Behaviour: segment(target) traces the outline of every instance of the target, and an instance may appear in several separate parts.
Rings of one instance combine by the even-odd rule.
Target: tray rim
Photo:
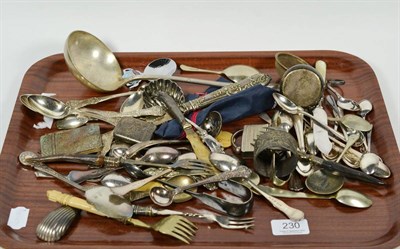
[[[199,52],[139,52],[135,53],[131,52],[119,52],[115,53],[117,57],[124,56],[132,54],[135,56],[140,57],[145,55],[149,57],[159,55],[186,55],[188,54],[196,56],[203,56],[205,57],[211,54],[216,55],[229,55],[233,57],[239,55],[252,55],[262,57],[264,53],[271,53],[282,52],[280,51],[228,51],[208,52],[203,51]],[[332,50],[281,50],[285,52],[290,52],[300,54],[309,54],[324,53],[331,54],[338,53],[353,57],[363,64],[368,67],[372,74],[373,74],[374,80],[379,86],[375,73],[372,69],[370,65],[360,58],[352,54],[340,51]],[[17,99],[13,109],[13,113],[5,139],[5,143],[10,140],[10,128],[14,122],[14,113],[19,104],[19,100]],[[400,234],[398,233],[389,240],[386,241],[385,244],[398,245],[400,244]],[[34,63],[27,71],[28,72],[36,65],[51,58],[56,57],[62,56],[62,53],[52,55],[48,56]],[[2,228],[0,239],[0,245],[4,243],[7,244],[10,237],[6,236]],[[0,162],[4,161],[6,156],[4,152],[5,145],[2,152],[0,156]],[[44,244],[37,244],[33,245],[28,243],[29,247],[36,248],[41,248]],[[25,81],[26,74],[25,74],[22,81],[21,87],[19,91],[19,96],[24,86],[23,84]],[[393,139],[395,144],[397,143],[394,138],[393,129],[392,125],[390,125],[392,134],[391,139]],[[152,248],[157,247],[154,245],[146,246],[141,244],[141,248]],[[77,248],[72,245],[59,244],[58,246],[64,246],[73,248]],[[381,92],[379,92],[386,112],[386,106],[383,98]],[[202,248],[202,246],[191,245],[190,248]],[[210,248],[216,248],[220,246],[206,246]],[[19,241],[23,245],[27,245],[23,241]],[[9,238],[4,241],[4,237]],[[386,116],[388,121],[390,121],[386,114]],[[399,183],[392,186],[393,188]],[[11,241],[9,245],[13,244]],[[246,246],[242,247],[246,249]],[[393,244],[389,242],[394,242]],[[395,155],[398,157],[398,154]]]

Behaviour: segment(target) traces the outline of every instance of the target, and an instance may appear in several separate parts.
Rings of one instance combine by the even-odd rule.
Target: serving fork
[[[197,228],[195,225],[184,217],[175,215],[171,215],[164,218],[154,224],[150,225],[138,219],[130,218],[126,218],[119,220],[125,223],[129,223],[135,226],[150,229],[175,238],[185,243],[189,244],[196,232]],[[107,215],[97,210],[94,206],[90,204],[84,199],[67,194],[65,194],[55,190],[47,190],[47,196],[50,201],[57,202],[63,205],[69,206],[78,209],[95,214],[106,217]]]

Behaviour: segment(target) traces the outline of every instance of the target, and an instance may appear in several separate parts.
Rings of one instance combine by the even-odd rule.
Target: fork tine
[[[224,228],[229,229],[248,229],[254,227],[254,224],[250,224],[252,225],[225,225]]]
[[[193,223],[186,219],[182,217],[180,218],[182,219],[179,219],[178,225],[182,225],[181,226],[186,228],[188,230],[194,235],[197,229],[198,229]]]
[[[254,218],[252,217],[244,218],[232,217],[228,217],[228,220],[231,221],[235,221],[239,222],[244,221],[242,222],[249,221],[254,222]]]
[[[184,227],[176,226],[173,232],[179,233],[182,236],[189,240],[191,240],[191,238],[195,235],[193,234],[185,228]]]
[[[190,244],[191,238],[186,236],[187,235],[184,235],[180,232],[176,230],[173,231],[172,230],[170,235],[182,241],[187,244]]]
[[[254,221],[235,221],[229,220],[228,223],[230,225],[249,225],[254,224]]]

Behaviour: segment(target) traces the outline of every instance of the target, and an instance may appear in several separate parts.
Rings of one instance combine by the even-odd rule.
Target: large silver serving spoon
[[[114,91],[127,83],[136,80],[145,80],[166,79],[190,83],[218,86],[225,86],[227,83],[175,76],[157,75],[135,75],[131,77],[125,78],[122,77],[122,70],[113,52],[101,41],[96,37],[89,33],[82,31],[74,31],[67,38],[64,49],[64,57],[67,65],[70,71],[75,77],[79,81],[86,86],[97,91],[105,92]]]
[[[218,74],[224,76],[235,83],[260,72],[258,70],[250,66],[244,65],[233,65],[228,67],[221,71],[210,70],[197,68],[181,64],[180,67],[181,70],[189,72],[204,73]]]
[[[312,194],[301,192],[296,192],[278,188],[271,187],[263,185],[258,185],[258,187],[267,193],[271,195],[276,197],[291,198],[297,198],[320,199],[335,199],[339,202],[343,204],[351,207],[360,208],[367,208],[371,206],[373,202],[370,198],[363,194],[359,192],[352,190],[344,188],[341,189],[337,192],[333,194],[329,195],[320,195]]]

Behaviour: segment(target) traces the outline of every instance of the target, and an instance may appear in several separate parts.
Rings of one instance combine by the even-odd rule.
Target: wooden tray
[[[264,199],[256,197],[254,208],[250,215],[255,217],[255,228],[247,231],[224,230],[217,225],[194,219],[199,228],[192,245],[185,245],[172,238],[94,215],[83,213],[79,220],[62,240],[56,243],[59,248],[158,248],[163,246],[187,248],[226,248],[230,247],[241,248],[323,248],[393,248],[400,244],[399,226],[400,222],[400,167],[400,156],[377,80],[370,66],[357,57],[342,52],[330,51],[298,51],[294,53],[312,64],[318,59],[326,60],[328,66],[327,79],[343,79],[347,82],[341,89],[345,96],[355,100],[368,99],[374,104],[374,111],[368,115],[368,120],[374,124],[372,151],[380,155],[393,172],[385,187],[381,187],[353,182],[346,182],[346,186],[360,191],[371,197],[374,203],[369,209],[357,209],[344,206],[333,200],[284,199],[288,204],[304,211],[310,227],[310,235],[284,236],[272,236],[270,223],[271,219],[285,219],[284,215],[274,209]],[[41,248],[50,246],[36,238],[35,229],[42,218],[59,205],[46,199],[46,190],[53,189],[78,195],[78,191],[57,180],[35,178],[33,171],[22,168],[18,161],[18,155],[25,150],[40,152],[39,140],[40,136],[57,130],[35,130],[32,125],[42,120],[42,116],[29,110],[16,101],[13,115],[0,159],[1,164],[0,205],[0,246],[7,248]],[[279,80],[274,68],[274,52],[232,52],[204,53],[116,53],[123,68],[129,67],[142,70],[148,62],[156,58],[165,57],[173,58],[178,64],[185,64],[202,68],[221,69],[234,64],[245,64],[250,65],[272,76],[274,81]],[[56,93],[58,98],[64,101],[102,95],[82,86],[68,71],[61,53],[46,58],[34,64],[26,73],[19,94],[49,92]],[[15,231],[6,225],[10,209],[18,206],[24,206],[30,209],[30,213],[27,227]],[[245,124],[262,123],[261,119],[255,116],[225,126],[225,130],[235,131]],[[205,207],[195,201],[170,207],[188,211],[190,206],[200,209]],[[117,110],[123,99],[108,102],[100,107],[109,110]],[[181,83],[186,92],[202,91],[206,87]],[[217,79],[215,75],[185,73],[186,76],[201,77],[207,79]],[[160,218],[142,218],[146,221],[154,222]],[[61,165],[57,170],[69,169]]]

